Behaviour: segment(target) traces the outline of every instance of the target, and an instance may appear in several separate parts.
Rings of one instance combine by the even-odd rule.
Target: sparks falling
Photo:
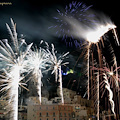
[[[87,46],[87,55],[86,53],[87,59],[87,75],[88,79],[87,84],[87,89],[88,93],[87,91],[88,98],[89,100],[89,62],[91,61],[89,61],[91,45],[93,44],[97,45],[98,48],[99,61],[100,63],[100,57],[101,55],[99,54],[100,52],[100,48],[98,46],[99,41],[101,41],[104,46],[104,43],[102,38],[108,31],[112,30],[115,32],[113,32],[116,39],[118,46],[119,44],[118,38],[117,38],[115,29],[116,27],[111,21],[109,18],[102,14],[101,17],[99,14],[95,14],[93,19],[89,19],[89,24],[85,22],[81,21],[80,22],[78,18],[77,20],[74,16],[70,18],[68,17],[63,18],[65,19],[65,20],[68,24],[71,29],[71,31],[69,31],[69,35],[71,35],[72,34],[75,38],[79,40],[79,38],[84,39],[85,41],[83,45],[86,44]],[[93,14],[96,12],[90,11],[90,12],[88,11],[89,14],[93,13]]]
[[[103,44],[103,39],[100,38],[103,37],[109,30],[117,28],[116,27],[114,24],[110,23],[106,23],[106,25],[102,25],[96,24],[95,27],[96,25],[95,29],[89,29],[89,32],[86,32],[85,37],[88,42],[88,50],[87,54],[88,58],[87,57],[88,61],[88,65],[87,63],[88,71],[88,88],[87,86],[88,92],[88,100],[89,98],[89,58],[90,54],[89,56],[90,52],[90,48],[91,44],[96,44],[97,45],[98,53],[99,63],[101,67],[101,60],[100,55],[101,57],[101,52],[99,46],[98,47],[98,42],[101,40]],[[117,40],[117,42],[119,46],[119,42]]]
[[[28,63],[27,65],[29,72],[32,72],[32,74],[31,78],[35,84],[36,86],[39,98],[40,105],[41,103],[41,87],[42,83],[41,78],[42,78],[42,74],[48,65],[47,62],[48,64],[49,58],[48,53],[45,49],[41,48],[39,50],[37,49],[33,51],[32,52],[31,50],[27,56],[27,62],[28,60],[27,64]]]
[[[70,53],[68,52],[62,55],[57,58],[56,54],[54,53],[56,53],[55,50],[53,43],[52,45],[52,49],[51,53],[48,49],[50,57],[50,59],[51,67],[52,65],[51,69],[53,69],[52,72],[52,74],[55,73],[55,77],[56,83],[58,80],[59,84],[59,96],[60,94],[62,104],[64,104],[64,101],[62,87],[62,78],[61,65],[65,65],[69,63],[68,62],[62,63],[64,58]]]
[[[119,67],[116,66],[116,61],[114,57],[114,63],[112,67],[111,65],[110,69],[108,65],[106,62],[105,57],[103,57],[103,67],[101,68],[96,68],[94,67],[93,69],[98,71],[99,70],[101,74],[102,75],[104,80],[102,82],[101,80],[100,86],[102,93],[101,97],[103,97],[103,93],[104,94],[107,88],[108,91],[109,93],[108,97],[111,105],[111,109],[114,114],[115,117],[116,115],[114,108],[115,110],[115,103],[114,101],[118,98],[114,99],[113,98],[113,93],[114,95],[115,96],[116,96],[115,89],[117,93],[118,89],[119,89],[119,83],[118,81],[119,77],[118,73]],[[106,89],[105,90],[104,87],[105,86]],[[117,94],[118,96],[117,97],[120,95],[118,94]],[[113,92],[112,91],[113,88]]]
[[[107,75],[104,73],[103,72],[104,81],[106,85],[105,86],[106,90],[107,89],[109,93],[109,100],[111,105],[111,109],[115,116],[116,116],[114,109],[115,109],[115,105],[113,99],[113,93],[110,87],[110,85],[108,81]]]
[[[25,58],[32,45],[33,44],[31,44],[27,46],[25,43],[25,41],[23,42],[22,40],[18,41],[16,29],[16,25],[14,23],[12,19],[11,18],[12,31],[10,28],[8,24],[6,24],[8,30],[12,41],[13,43],[12,48],[8,42],[8,40],[6,39],[2,41],[0,41],[1,45],[0,48],[1,52],[0,55],[0,59],[1,65],[3,65],[1,69],[3,70],[3,75],[0,77],[4,78],[0,81],[4,83],[2,86],[4,87],[0,90],[3,91],[8,91],[8,96],[9,100],[8,101],[11,109],[8,110],[11,111],[12,111],[10,117],[14,120],[18,120],[18,87],[21,86],[24,88],[26,87],[22,86],[26,84],[22,83],[23,77],[24,79],[23,75],[27,70],[25,69],[26,65]],[[24,48],[26,50],[23,50],[23,46]]]

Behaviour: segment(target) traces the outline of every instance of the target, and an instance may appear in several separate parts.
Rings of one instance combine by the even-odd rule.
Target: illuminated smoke
[[[73,32],[73,29],[70,24],[72,24],[71,21],[72,23],[71,19],[75,19],[79,21],[80,22],[84,22],[88,24],[89,22],[91,25],[90,21],[93,21],[94,15],[89,13],[89,9],[93,6],[92,5],[88,6],[81,2],[73,1],[70,3],[68,4],[70,5],[66,5],[65,9],[63,11],[58,9],[57,8],[58,15],[55,17],[54,18],[57,24],[55,26],[51,26],[48,28],[54,28],[56,31],[56,35],[64,41],[65,41],[66,45],[71,47],[71,46],[75,45],[77,47],[81,47],[82,42],[83,43],[82,39],[78,38],[78,40],[77,41],[76,37]],[[76,24],[75,22],[74,24]],[[79,43],[78,41],[79,39]]]

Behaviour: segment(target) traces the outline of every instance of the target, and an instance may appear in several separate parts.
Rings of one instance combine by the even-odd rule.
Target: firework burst
[[[105,25],[103,24],[101,24],[95,23],[94,29],[92,28],[88,29],[88,31],[86,30],[84,38],[85,37],[87,41],[86,45],[87,43],[87,54],[86,54],[88,62],[87,65],[88,73],[87,71],[88,81],[88,88],[87,86],[88,92],[88,100],[89,98],[89,63],[90,63],[89,59],[91,52],[90,53],[91,48],[90,48],[92,44],[95,44],[97,47],[98,54],[99,62],[100,67],[102,67],[101,62],[102,58],[101,57],[101,51],[99,47],[99,41],[101,41],[104,47],[104,43],[102,37],[110,30],[114,29],[116,26],[115,25],[111,23],[107,23],[107,20]]]
[[[62,87],[62,76],[61,65],[65,65],[69,63],[67,62],[63,63],[64,58],[70,53],[68,52],[58,57],[56,56],[56,52],[53,44],[51,45],[52,47],[52,51],[50,52],[48,48],[48,50],[50,58],[50,61],[49,61],[51,65],[52,73],[52,74],[55,73],[55,77],[56,83],[58,80],[59,84],[59,96],[60,94],[62,104],[64,104],[64,101]]]
[[[67,46],[73,46],[73,44],[77,47],[81,47],[82,43],[83,45],[83,41],[79,36],[78,40],[79,38],[79,43],[78,41],[74,35],[73,32],[73,28],[71,26],[72,22],[71,19],[73,19],[73,18],[78,20],[81,24],[82,22],[87,24],[91,22],[89,21],[92,21],[92,19],[94,16],[94,15],[89,13],[88,11],[92,6],[93,5],[87,6],[83,3],[82,2],[72,1],[73,2],[68,4],[70,5],[66,5],[64,12],[63,12],[58,9],[57,8],[58,16],[53,18],[56,20],[57,24],[57,25],[49,27],[50,28],[54,28],[56,29],[56,33],[58,36],[59,39],[61,37],[62,40],[64,40]],[[68,19],[69,21],[69,22],[67,21]],[[78,31],[77,33],[79,34]],[[76,24],[75,22],[74,24]]]
[[[39,50],[37,49],[33,50],[35,51],[30,51],[28,55],[26,56],[27,60],[27,67],[30,73],[31,71],[32,73],[32,74],[31,78],[35,84],[36,85],[39,98],[40,105],[41,103],[41,89],[42,81],[41,83],[42,73],[47,69],[45,68],[49,66],[48,63],[49,59],[49,55],[47,51],[45,49],[41,48]]]
[[[16,25],[14,23],[12,19],[11,18],[12,31],[10,28],[8,24],[6,24],[8,30],[13,44],[12,43],[12,48],[11,46],[8,42],[8,40],[6,39],[2,41],[0,41],[1,44],[0,49],[1,50],[0,57],[1,67],[3,74],[2,76],[1,74],[2,79],[1,80],[2,84],[3,82],[1,91],[8,91],[8,96],[9,100],[8,104],[10,107],[9,106],[9,111],[11,110],[12,112],[10,116],[11,116],[11,119],[16,120],[18,120],[18,87],[21,86],[25,88],[23,85],[25,85],[22,81],[24,77],[23,76],[24,73],[27,72],[27,69],[25,69],[26,65],[25,58],[30,49],[32,45],[33,44],[31,44],[27,46],[22,40],[18,41],[16,29]],[[10,109],[11,107],[12,109],[12,110]]]

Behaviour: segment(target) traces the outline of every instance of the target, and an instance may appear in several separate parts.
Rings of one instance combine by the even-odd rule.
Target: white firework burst
[[[56,52],[53,44],[51,44],[52,48],[52,52],[49,51],[49,49],[47,49],[49,53],[50,61],[49,61],[51,65],[52,73],[51,74],[55,73],[55,77],[56,83],[58,80],[59,84],[59,92],[61,99],[62,104],[64,104],[63,94],[62,87],[62,77],[61,70],[61,66],[64,65],[68,64],[70,62],[67,62],[63,63],[64,58],[70,53],[68,52],[58,57],[56,55],[57,50]]]
[[[10,35],[12,43],[11,45],[9,44],[7,39],[0,41],[1,44],[0,49],[0,61],[1,67],[3,74],[2,76],[1,74],[2,79],[0,80],[3,84],[1,85],[2,87],[1,91],[6,91],[8,92],[8,96],[9,100],[8,104],[10,107],[9,106],[9,111],[12,111],[10,115],[12,120],[18,120],[18,87],[21,86],[25,88],[23,85],[25,85],[22,81],[24,77],[23,76],[24,73],[27,72],[26,66],[26,62],[25,58],[29,51],[32,45],[33,44],[31,44],[27,46],[22,40],[18,41],[16,29],[16,23],[15,25],[12,19],[11,20],[12,30],[7,23],[6,25]]]
[[[27,61],[28,65],[27,63],[27,70],[28,68],[29,72],[32,72],[32,77],[31,77],[34,82],[36,86],[39,97],[39,101],[41,105],[41,89],[42,81],[41,83],[42,74],[44,71],[45,70],[48,68],[45,68],[49,66],[48,61],[49,61],[49,57],[48,53],[45,49],[41,48],[39,49],[37,49],[33,51],[30,51],[28,55],[27,56]]]

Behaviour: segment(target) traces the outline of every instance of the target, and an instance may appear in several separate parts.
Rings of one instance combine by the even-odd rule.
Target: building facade
[[[51,105],[28,105],[27,120],[71,120],[73,109],[74,108],[70,105],[62,105],[55,104]]]
[[[76,95],[76,92],[68,89],[67,88],[63,88],[63,94],[65,103],[63,106],[61,103],[61,97],[55,97],[50,100],[44,97],[41,98],[41,104],[40,106],[38,97],[30,97],[28,101],[27,118],[27,120],[88,120],[94,113],[93,105],[93,101],[85,99],[78,95]]]
[[[6,103],[6,99],[1,99],[0,102],[0,120],[9,120],[10,117],[8,113],[7,115],[8,112],[5,108],[7,104]]]

